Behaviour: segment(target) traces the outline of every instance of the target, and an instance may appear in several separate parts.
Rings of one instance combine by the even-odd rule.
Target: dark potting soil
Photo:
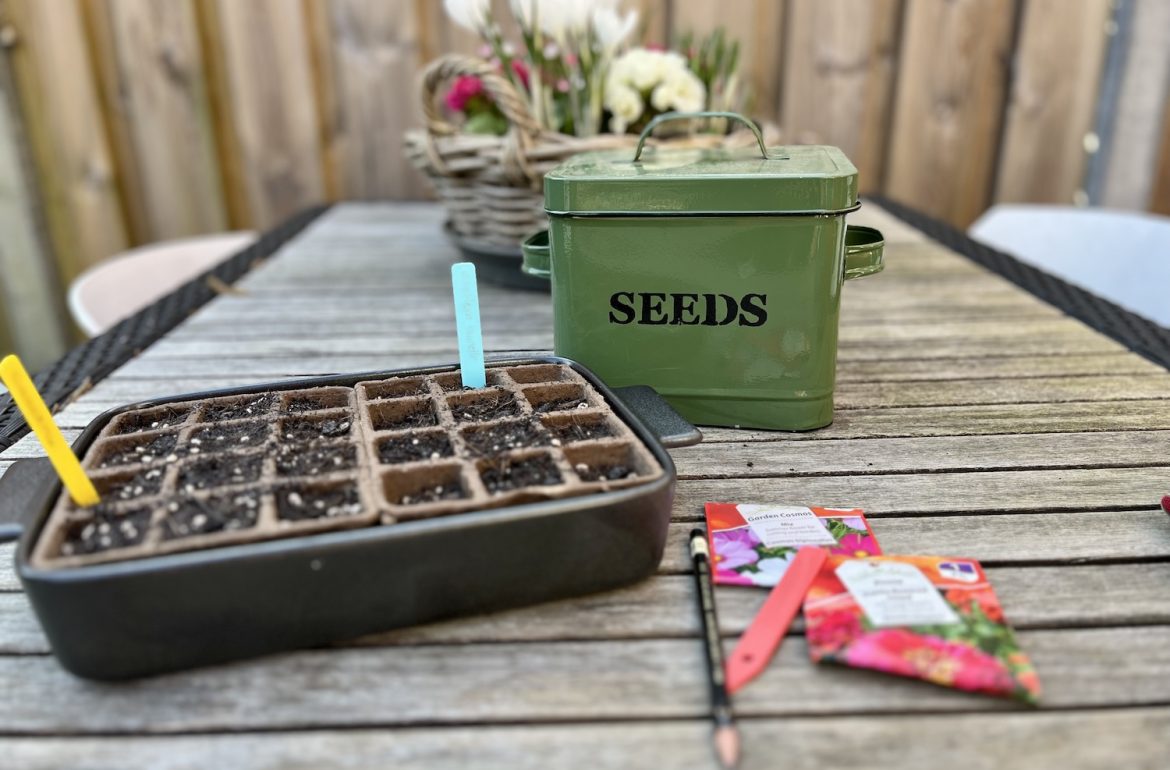
[[[348,417],[336,417],[338,418],[286,420],[283,424],[281,431],[281,438],[286,441],[301,443],[315,441],[321,439],[340,439],[349,437],[352,426],[352,420]]]
[[[445,483],[427,487],[412,493],[403,495],[399,498],[398,503],[402,505],[420,504],[448,500],[465,498],[466,494],[457,480]]]
[[[203,452],[212,452],[226,449],[245,448],[261,445],[266,439],[270,428],[265,422],[234,422],[202,428],[194,433],[189,443]]]
[[[129,478],[104,481],[99,479],[95,482],[100,488],[101,495],[104,499],[113,498],[119,501],[125,501],[157,494],[161,487],[164,475],[164,469],[160,467],[149,467],[135,473]]]
[[[574,466],[574,470],[583,482],[591,482],[604,479],[614,481],[626,478],[637,474],[632,467],[620,463],[589,465],[582,462]]]
[[[108,454],[97,467],[106,468],[138,463],[148,464],[155,463],[172,462],[179,458],[170,456],[177,443],[177,434],[172,433],[158,436],[148,441],[132,444]]]
[[[450,404],[451,411],[457,422],[480,422],[518,415],[521,411],[510,393],[500,393],[498,394],[486,394],[472,401]]]
[[[534,412],[541,414],[557,411],[576,409],[583,409],[588,407],[588,403],[586,399],[578,397],[567,397],[545,401],[534,406]]]
[[[564,443],[570,443],[614,436],[612,428],[606,421],[599,419],[585,421],[574,421],[546,426],[554,437]]]
[[[330,403],[328,399],[310,396],[299,396],[291,399],[282,406],[281,412],[285,414],[298,414],[306,412],[323,410],[346,405],[343,403]]]
[[[171,502],[167,507],[166,516],[161,523],[163,539],[167,540],[217,532],[239,530],[254,526],[258,520],[260,505],[259,493],[250,491],[210,497],[205,499],[194,498]]]
[[[355,515],[361,513],[363,509],[357,488],[352,484],[333,488],[299,487],[282,490],[277,494],[277,517],[283,520],[294,521]]]
[[[129,416],[122,421],[118,427],[117,435],[124,435],[172,428],[185,422],[189,409],[174,409],[164,408],[157,411]]]
[[[381,463],[388,464],[411,462],[452,456],[454,452],[450,441],[446,435],[441,433],[431,433],[417,436],[408,436],[387,439],[378,444],[378,452]]]
[[[151,513],[148,509],[140,509],[118,514],[107,505],[99,505],[89,509],[92,519],[74,524],[67,530],[60,551],[63,556],[90,554],[139,544],[145,538],[149,524]]]
[[[465,442],[472,453],[481,456],[488,456],[518,448],[544,446],[550,444],[550,437],[535,424],[525,421],[510,421],[484,428],[464,430],[462,434]]]
[[[493,494],[531,486],[546,486],[559,484],[563,481],[561,475],[552,459],[544,455],[538,455],[527,459],[511,461],[505,460],[488,466],[481,471],[480,475],[488,491]]]
[[[324,445],[302,444],[279,447],[276,463],[278,474],[284,476],[314,476],[355,468],[357,463],[356,447],[351,445]]]
[[[213,422],[258,417],[267,413],[271,408],[277,399],[277,395],[273,393],[267,393],[254,397],[250,397],[235,403],[209,405],[205,410],[202,417],[204,421]]]
[[[193,463],[182,469],[178,478],[178,487],[181,492],[189,492],[228,485],[254,482],[260,477],[263,459],[260,454],[242,455],[230,454],[210,457]]]
[[[372,415],[373,428],[378,431],[404,430],[413,428],[426,427],[437,425],[437,418],[432,409],[429,405],[423,405],[414,411],[403,414],[391,414],[383,413]]]

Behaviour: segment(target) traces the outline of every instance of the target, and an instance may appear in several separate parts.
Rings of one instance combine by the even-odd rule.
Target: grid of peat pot
[[[593,375],[558,358],[490,367],[486,389],[462,389],[457,371],[430,370],[324,381],[128,408],[96,422],[82,439],[84,465],[104,499],[96,508],[80,509],[59,491],[19,555],[22,580],[58,657],[73,672],[93,678],[122,678],[318,644],[439,618],[578,594],[629,583],[652,572],[662,555],[674,485],[674,469],[660,442]]]
[[[689,420],[697,424],[800,430],[822,427],[832,421],[839,310],[843,281],[882,270],[882,235],[869,228],[846,227],[845,215],[858,207],[856,169],[838,148],[819,146],[764,148],[762,137],[756,147],[733,149],[648,150],[636,158],[628,150],[581,154],[570,159],[545,175],[545,204],[551,226],[525,243],[525,272],[551,278],[556,353],[583,362],[613,386],[639,383],[652,386]]]

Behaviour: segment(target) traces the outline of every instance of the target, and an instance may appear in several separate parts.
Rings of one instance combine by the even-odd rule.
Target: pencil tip
[[[714,744],[717,756],[723,767],[729,770],[736,767],[739,761],[740,743],[737,729],[733,726],[728,725],[716,728],[714,735]]]

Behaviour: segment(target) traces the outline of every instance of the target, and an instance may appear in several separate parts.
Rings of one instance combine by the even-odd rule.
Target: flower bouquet
[[[511,0],[505,20],[493,17],[490,0],[443,0],[446,13],[456,23],[477,33],[483,42],[479,57],[452,55],[439,58],[427,67],[420,82],[426,127],[406,134],[406,156],[430,179],[449,214],[449,232],[464,244],[469,239],[498,251],[504,247],[519,256],[519,242],[531,232],[546,226],[542,193],[543,175],[569,156],[583,151],[633,147],[641,130],[656,116],[671,111],[734,110],[743,99],[738,76],[738,44],[727,39],[721,30],[699,40],[683,38],[678,51],[636,46],[632,41],[639,22],[637,11],[622,11],[619,0]],[[730,134],[724,121],[691,121],[682,132],[658,138],[658,143],[697,145],[740,144],[755,140],[749,131]],[[509,41],[504,29],[516,30]]]

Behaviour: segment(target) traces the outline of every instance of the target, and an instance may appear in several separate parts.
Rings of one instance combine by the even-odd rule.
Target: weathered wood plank
[[[896,410],[881,408],[863,408],[837,411],[831,425],[817,431],[805,433],[707,428],[703,429],[705,443],[728,441],[774,441],[803,439],[810,440],[845,438],[1015,434],[1053,432],[1090,432],[1107,429],[1118,430],[1163,429],[1170,426],[1170,413],[1163,399],[1128,402],[1071,402],[1056,404],[1016,404],[924,407],[909,407]]]
[[[154,737],[145,736],[10,738],[3,742],[15,766],[30,770],[107,770],[111,767],[151,767],[157,770],[198,770],[229,765],[237,770],[336,766],[340,760],[348,768],[466,768],[470,770],[621,769],[636,767],[668,767],[680,770],[705,770],[711,767],[709,720],[600,724],[447,728],[372,729]],[[774,768],[778,750],[783,752],[785,768],[793,770],[938,770],[940,757],[960,757],[968,770],[1013,770],[1017,768],[1061,768],[1159,770],[1164,762],[1164,736],[1170,729],[1170,708],[1136,708],[1121,710],[911,716],[880,714],[827,720],[822,718],[753,719],[741,721],[745,770]],[[978,750],[960,750],[955,741],[965,735],[981,737]]]
[[[371,3],[358,0],[337,0],[327,3],[314,1],[310,17],[319,27],[314,38],[322,48],[316,55],[328,60],[320,81],[323,91],[324,157],[340,198],[418,198],[430,189],[399,150],[400,136],[423,121],[416,85],[420,69],[418,4],[410,0]]]
[[[831,1],[799,0],[790,4],[783,78],[782,130],[786,142],[838,145],[857,167],[862,191],[879,189],[881,183],[893,85],[899,4],[893,0],[835,0]]]
[[[999,155],[995,200],[1005,202],[1043,202],[1072,203],[1083,188],[1083,176],[1086,163],[1085,134],[1091,130],[1099,93],[1098,84],[1108,41],[1106,23],[1110,15],[1110,0],[1085,0],[1073,4],[1056,0],[1029,0],[1023,4],[1021,26],[1013,59],[1013,77],[1004,120],[1005,126]]]
[[[798,475],[851,475],[913,471],[1002,470],[1045,468],[1132,467],[1142,465],[1164,465],[1170,462],[1170,430],[1079,434],[1038,434],[1005,436],[827,440],[812,442],[729,442],[675,449],[672,454],[681,478],[723,478]]]
[[[1078,354],[1043,356],[993,356],[963,359],[906,360],[847,362],[838,367],[837,383],[883,381],[1003,379],[1018,378],[1099,375],[1162,374],[1167,370],[1126,350],[1112,353]]]
[[[47,236],[40,223],[41,203],[37,198],[26,138],[23,133],[8,60],[0,61],[0,232],[5,233],[0,255],[0,344],[21,355],[26,365],[35,371],[53,362],[65,349],[65,331]]]
[[[840,409],[881,406],[911,406],[1022,403],[1037,403],[1054,404],[1065,401],[1101,401],[1150,398],[1165,398],[1170,395],[1170,373],[1163,372],[1146,375],[1129,375],[1122,377],[1042,377],[1019,379],[953,380],[929,382],[893,382],[841,383],[836,390],[835,401]]]
[[[679,484],[674,510],[677,518],[700,519],[705,501],[772,500],[837,507],[859,506],[876,516],[898,513],[993,513],[1045,510],[1085,510],[1124,507],[1141,508],[1154,506],[1164,492],[1169,467],[1130,469],[1008,471],[844,476],[695,480]]]
[[[990,196],[994,166],[987,159],[995,157],[1007,79],[1015,2],[1011,0],[957,0],[947,3],[912,0],[906,5],[893,123],[888,151],[890,157],[885,192],[898,199],[964,228],[985,209]]]
[[[15,571],[14,559],[15,555],[15,543],[0,544],[0,591],[11,592],[21,590],[21,585]],[[7,469],[0,469],[1,474]]]
[[[38,177],[49,234],[62,280],[71,280],[86,267],[127,247],[127,240],[113,162],[94,80],[88,77],[87,45],[81,7],[78,3],[51,4],[29,0],[8,0],[0,10],[0,21],[8,26],[13,40],[20,43],[7,49]],[[59,73],[73,73],[63,78]]]
[[[211,96],[220,124],[221,163],[232,225],[264,228],[324,199],[324,187],[318,124],[312,89],[308,36],[302,4],[268,0],[240,3],[223,0],[199,0],[200,20],[208,34],[203,38],[210,46],[203,56],[209,61]]]
[[[190,1],[158,3],[148,0],[88,0],[97,75],[104,94],[104,104],[133,239],[138,243],[225,230],[227,221],[195,9]]]
[[[8,732],[27,733],[165,732],[169,731],[282,729],[309,724],[317,726],[499,723],[701,717],[709,712],[701,647],[691,639],[465,645],[455,654],[446,646],[409,646],[312,651],[115,685],[82,682],[68,675],[50,657],[0,656],[0,678],[9,683],[9,697],[0,702],[0,722]],[[1020,643],[1034,661],[1045,685],[1044,704],[1050,708],[1161,705],[1170,686],[1170,626],[1020,632]],[[737,712],[743,716],[921,713],[1011,709],[1012,704],[875,673],[811,664],[802,638],[791,638],[782,646],[771,666],[736,698]]]
[[[580,641],[613,638],[664,638],[697,636],[700,632],[697,613],[689,611],[695,602],[693,582],[689,576],[669,575],[652,578],[628,588],[514,610],[458,619],[365,637],[351,644],[366,646],[484,643],[489,642]],[[1150,587],[1170,582],[1170,563],[1078,567],[998,568],[987,570],[1013,626],[1020,629],[1156,624],[1170,623],[1170,609]],[[0,593],[0,654],[47,654],[50,650],[24,594]],[[724,635],[742,634],[767,597],[766,590],[729,587],[717,589],[720,626]]]

